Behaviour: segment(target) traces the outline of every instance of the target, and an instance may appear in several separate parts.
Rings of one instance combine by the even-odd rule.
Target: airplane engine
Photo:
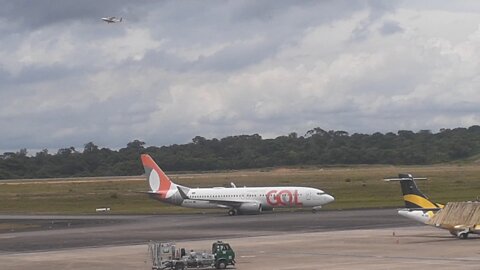
[[[258,214],[262,212],[262,207],[261,203],[253,202],[245,202],[247,203],[243,203],[238,209],[239,212],[243,214]]]

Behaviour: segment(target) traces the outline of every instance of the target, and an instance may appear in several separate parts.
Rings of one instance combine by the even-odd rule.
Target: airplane
[[[122,17],[119,19],[115,17],[105,17],[100,19],[108,23],[117,23],[122,22],[123,17],[122,19]]]
[[[417,178],[412,176],[412,174],[399,174],[397,178],[387,178],[383,180],[388,182],[393,181],[399,181],[400,183],[406,208],[398,210],[398,214],[426,225],[432,225],[429,221],[440,211],[445,208],[445,205],[433,202],[424,194],[417,187],[415,180],[427,180],[427,178]],[[480,233],[480,224],[473,228],[466,229],[464,225],[444,225],[437,224],[433,226],[448,230],[452,235],[462,239],[468,238],[468,233]]]
[[[228,209],[228,215],[233,216],[239,214],[259,214],[263,211],[270,211],[276,208],[310,208],[314,211],[318,210],[324,205],[334,201],[334,197],[319,189],[308,187],[285,186],[281,187],[237,187],[232,183],[230,188],[221,187],[205,188],[191,188],[176,184],[169,178],[148,154],[142,154],[141,159],[149,185],[150,191],[146,192],[151,198],[174,205],[192,208],[205,209],[211,209],[215,208]]]

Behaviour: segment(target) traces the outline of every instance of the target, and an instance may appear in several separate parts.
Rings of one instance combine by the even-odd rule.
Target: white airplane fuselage
[[[399,210],[398,211],[399,216],[400,215],[408,218],[414,220],[423,224],[426,224],[429,219],[434,215],[433,211],[414,210],[406,209],[401,209]]]
[[[187,195],[190,199],[186,199],[182,202],[181,206],[193,208],[230,208],[227,204],[223,204],[219,201],[231,202],[258,203],[260,207],[264,210],[276,208],[287,208],[318,207],[334,201],[333,197],[319,189],[304,187],[291,187],[285,186],[283,187],[260,187],[226,188],[200,188],[190,189]]]

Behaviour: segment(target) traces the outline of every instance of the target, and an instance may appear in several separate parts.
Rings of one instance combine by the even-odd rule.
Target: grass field
[[[171,174],[172,181],[192,188],[199,187],[229,186],[230,182],[236,183],[237,187],[245,186],[273,186],[286,185],[309,186],[322,189],[336,198],[335,202],[326,206],[325,209],[340,209],[390,207],[402,207],[401,193],[399,184],[382,182],[382,178],[395,176],[400,172],[409,172],[419,177],[423,176],[428,177],[429,181],[418,182],[419,188],[437,202],[472,200],[480,196],[480,166],[473,164],[418,166],[376,166],[285,168],[190,174]],[[147,184],[144,177],[130,177],[86,178],[0,181],[0,213],[91,214],[99,207],[111,207],[111,214],[147,214],[199,212],[203,211],[170,206],[148,198],[146,195],[134,191],[147,191]]]

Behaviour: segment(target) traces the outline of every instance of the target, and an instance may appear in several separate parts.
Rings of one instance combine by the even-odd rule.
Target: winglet
[[[184,199],[189,199],[189,198],[185,192],[180,186],[177,186],[177,188],[182,198],[182,199],[186,200]]]

